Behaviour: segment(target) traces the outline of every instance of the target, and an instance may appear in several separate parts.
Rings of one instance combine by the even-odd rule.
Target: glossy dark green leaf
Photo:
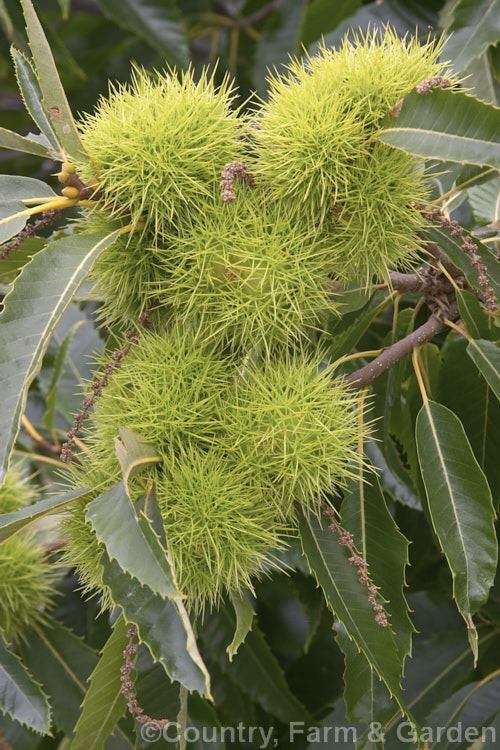
[[[496,397],[500,400],[500,349],[495,343],[482,339],[477,340],[472,340],[467,347],[467,352],[482,374]]]
[[[494,525],[495,515],[490,490],[483,472],[475,458],[461,422],[455,414],[441,404],[429,401],[422,408],[417,418],[416,431],[417,446],[422,475],[427,494],[429,511],[434,528],[452,572],[454,596],[459,610],[471,629],[471,617],[487,599],[495,577],[498,556],[497,543]]]
[[[52,622],[50,626],[31,634],[23,650],[28,667],[37,680],[43,684],[45,690],[51,697],[54,719],[57,728],[71,736],[79,714],[82,701],[87,688],[87,679],[97,663],[97,656],[85,643],[68,629],[57,622]]]
[[[492,322],[490,317],[486,315],[477,298],[473,293],[462,290],[457,290],[456,297],[458,304],[461,318],[470,336],[476,339],[484,338],[488,340],[491,336],[492,328]]]
[[[0,128],[0,148],[23,152],[23,153],[35,155],[47,159],[52,159],[53,156],[47,147],[42,144],[27,137],[22,136],[14,132],[8,130],[4,128]]]
[[[459,72],[465,70],[471,61],[484,53],[490,45],[496,44],[500,39],[500,3],[496,0],[458,0],[452,7],[451,13],[448,17],[449,21],[445,26],[446,33],[450,35],[444,50],[445,59],[450,60],[454,69]]]
[[[343,527],[353,535],[357,548],[366,560],[373,581],[379,587],[382,597],[387,601],[386,609],[389,614],[395,642],[399,652],[399,660],[402,668],[404,660],[411,650],[411,637],[414,629],[409,617],[409,610],[404,593],[406,570],[408,563],[408,542],[398,529],[388,509],[377,476],[367,474],[365,484],[354,480],[346,490],[341,512]],[[337,629],[337,639],[346,657],[346,669],[344,674],[345,688],[344,697],[351,721],[380,721],[383,716],[390,716],[394,709],[387,688],[381,683],[367,659],[349,639],[347,632]]]
[[[121,615],[114,625],[113,630],[101,653],[100,658],[89,679],[90,684],[84,699],[80,716],[74,730],[75,735],[71,746],[72,750],[102,750],[106,740],[114,731],[118,721],[126,711],[126,701],[121,692],[122,685],[120,680],[121,674],[120,669],[124,662],[123,652],[128,640],[126,635],[127,625]]]
[[[169,63],[183,67],[187,66],[189,57],[186,35],[178,8],[175,0],[98,0],[103,10],[121,26],[141,36],[145,41],[156,49]]]
[[[236,619],[229,607],[222,605],[218,612],[207,617],[203,625],[203,642],[217,660],[221,669],[241,690],[266,711],[283,722],[298,721],[309,722],[311,718],[305,708],[289,688],[282,670],[261,631],[255,624],[231,662],[226,652],[226,645],[236,628]]]
[[[52,513],[58,512],[68,505],[89,492],[89,488],[84,488],[57,495],[51,495],[29,506],[22,508],[18,511],[0,515],[0,542],[2,542],[23,530],[36,521]]]
[[[493,179],[498,175],[498,171],[490,167],[483,167],[471,165],[464,165],[459,171],[459,173],[456,179],[456,187],[472,185],[470,186],[474,186],[483,184]]]
[[[36,682],[18,657],[9,650],[1,632],[0,633],[0,713],[9,715],[16,721],[42,734],[48,734],[50,727],[50,709],[47,697],[42,690],[40,685]]]
[[[135,577],[140,582],[162,597],[180,598],[174,579],[173,572],[167,557],[167,552],[162,546],[149,521],[143,514],[137,514],[122,481],[100,495],[88,505],[86,519],[91,524],[98,539],[106,548],[109,558],[118,562],[123,571]]]
[[[496,671],[481,680],[467,684],[435,708],[424,721],[430,736],[433,731],[436,737],[438,727],[455,728],[455,735],[458,739],[460,735],[456,728],[462,727],[463,734],[459,747],[468,746],[462,742],[468,737],[472,740],[481,738],[481,730],[483,726],[488,725],[495,716],[500,702],[500,678]],[[444,750],[451,745],[448,738],[444,737],[432,743],[435,750]],[[476,733],[472,734],[472,729],[476,729]],[[464,730],[468,730],[467,737]]]
[[[210,696],[210,681],[208,673],[199,653],[191,626],[184,609],[184,617],[179,613],[180,603],[167,599],[163,599],[146,586],[141,586],[135,579],[123,572],[116,561],[109,561],[104,554],[104,582],[109,587],[114,603],[121,607],[126,621],[137,625],[141,641],[146,644],[155,660],[160,662],[167,673],[171,678],[178,681],[190,691],[196,690],[201,694]]]
[[[404,469],[394,465],[394,461],[389,462],[386,455],[382,450],[379,443],[375,441],[367,441],[365,447],[365,451],[371,462],[377,469],[383,489],[396,501],[416,510],[422,511],[422,505],[421,500],[409,475]]]
[[[236,654],[238,649],[245,639],[252,627],[254,616],[253,606],[247,594],[243,593],[244,594],[231,596],[231,600],[236,614],[236,626],[233,638],[227,649],[230,662]]]
[[[172,722],[178,714],[180,686],[178,682],[172,682],[161,665],[154,662],[149,650],[145,645],[141,644],[138,649],[135,665],[135,686],[139,704],[150,717],[159,719],[168,717]],[[136,721],[136,739],[135,746],[136,750],[148,750],[152,744],[147,737],[141,737],[141,724]],[[173,746],[171,742],[158,740],[154,745],[154,750],[167,750]]]
[[[323,590],[327,604],[333,612],[336,618],[342,622],[348,634],[363,653],[376,672],[387,686],[390,692],[404,711],[403,700],[400,687],[402,668],[401,661],[398,657],[398,649],[389,627],[382,627],[376,623],[373,608],[368,600],[366,588],[359,583],[355,567],[349,561],[350,552],[338,543],[338,538],[316,518],[312,516],[300,519],[300,531],[303,548],[311,569]]]
[[[496,508],[500,503],[500,463],[498,459],[498,446],[500,442],[500,404],[466,352],[468,342],[463,338],[450,333],[442,350],[443,362],[441,385],[441,402],[457,414],[463,424],[477,460],[487,477]]]
[[[2,395],[0,402],[0,468],[6,469],[19,429],[19,425],[26,401],[28,388],[38,372],[51,335],[71,300],[98,256],[119,235],[116,231],[111,234],[74,235],[55,241],[34,256],[32,260],[24,267],[13,288],[4,300],[5,307],[0,315],[0,360],[3,364],[0,373],[0,388]]]
[[[76,128],[70,108],[55,65],[51,50],[31,0],[21,0],[26,22],[28,36],[39,83],[43,96],[43,104],[58,139],[67,154],[75,159],[81,160],[87,158]]]
[[[12,47],[11,52],[14,63],[15,71],[18,84],[25,106],[35,123],[46,138],[55,155],[61,155],[62,149],[60,144],[56,136],[51,122],[42,102],[42,92],[35,73],[31,64],[22,53]]]
[[[473,674],[469,645],[463,629],[439,633],[427,638],[417,636],[412,659],[408,660],[403,683],[404,692],[408,707],[421,725],[425,724],[426,718],[433,709]],[[397,728],[402,716],[397,711],[387,725],[387,750],[400,750],[401,742],[397,735]],[[499,635],[490,629],[486,632],[479,632],[479,645],[480,653],[486,652],[488,648],[494,649]]]
[[[383,142],[391,146],[423,158],[451,161],[466,164],[486,165],[500,170],[500,111],[491,105],[486,104],[462,92],[438,89],[434,89],[428,95],[422,96],[414,91],[405,97],[401,112],[398,117],[381,130],[378,137]]]

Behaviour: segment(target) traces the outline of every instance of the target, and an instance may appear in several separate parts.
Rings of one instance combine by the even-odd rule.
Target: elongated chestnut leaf
[[[402,109],[397,119],[392,118],[378,134],[379,140],[391,146],[423,158],[493,167],[500,170],[500,110],[493,106],[484,103],[462,92],[438,89],[433,89],[429,94],[422,96],[415,92],[410,93],[404,100]]]
[[[104,572],[103,581],[109,587],[114,603],[122,608],[126,621],[135,624],[138,628],[140,640],[147,645],[154,659],[160,662],[171,679],[179,681],[188,691],[196,690],[201,694],[210,697],[210,677],[197,648],[196,641],[186,612],[180,600],[163,599],[146,586],[141,586],[139,582],[123,571],[115,560],[111,562],[104,551],[103,558]]]
[[[111,560],[116,560],[122,569],[162,597],[180,598],[166,552],[155,533],[148,518],[137,514],[125,490],[124,483],[120,482],[103,493],[89,504],[86,519],[91,524],[99,541],[103,543]]]
[[[366,482],[352,481],[346,492],[341,511],[343,527],[353,535],[356,546],[367,562],[370,573],[387,602],[386,609],[389,613],[402,669],[405,657],[411,652],[411,638],[414,628],[409,617],[409,609],[404,593],[406,567],[408,563],[408,541],[399,531],[388,509],[377,477],[373,474],[365,477]],[[346,688],[344,697],[350,719],[354,721],[382,721],[382,714],[390,716],[393,708],[387,689],[373,673],[373,668],[363,653],[358,650],[347,634],[338,630],[337,639],[346,657],[344,680]]]
[[[448,37],[444,51],[444,58],[451,60],[453,67],[456,71],[464,71],[470,63],[484,53],[491,45],[495,45],[500,38],[500,5],[498,0],[460,0],[452,5],[445,27]]]
[[[85,278],[99,254],[115,240],[119,231],[107,235],[102,233],[68,236],[54,242],[36,254],[17,278],[14,286],[4,300],[4,308],[0,316],[0,391],[2,395],[0,402],[0,472],[7,469],[9,459],[17,437],[29,387],[38,372],[51,335],[71,300]]]
[[[334,534],[314,516],[300,518],[300,532],[303,549],[312,571],[323,590],[327,604],[337,619],[342,622],[349,636],[363,653],[370,664],[383,681],[403,712],[405,711],[400,684],[402,672],[402,665],[397,646],[390,628],[381,626],[376,623],[374,610],[369,601],[366,587],[359,582],[355,566],[349,562],[350,552],[338,543],[338,537]]]
[[[21,0],[25,18],[29,42],[40,88],[43,96],[43,106],[49,118],[58,140],[67,154],[73,158],[80,160],[87,158],[83,145],[78,134],[68,101],[60,80],[51,50],[40,22],[35,11],[31,0]]]
[[[233,639],[226,650],[231,661],[236,654],[240,645],[244,642],[246,637],[252,628],[254,613],[252,604],[247,594],[243,593],[244,594],[231,596],[231,600],[236,614],[236,626]]]
[[[495,343],[482,339],[477,340],[472,340],[467,347],[467,352],[482,374],[496,397],[500,400],[500,349]]]
[[[38,156],[44,158],[53,159],[54,157],[50,150],[41,143],[8,130],[4,128],[0,128],[0,148],[4,148]]]
[[[52,495],[41,500],[29,506],[24,507],[17,511],[0,515],[0,543],[20,532],[36,521],[54,512],[58,512],[68,505],[89,492],[88,488],[73,490],[63,494]]]
[[[15,720],[39,733],[48,734],[50,727],[50,709],[47,697],[40,687],[18,657],[9,650],[1,632],[0,633],[0,711],[9,715]]]
[[[103,750],[106,740],[113,732],[118,721],[126,711],[126,701],[121,692],[122,685],[120,680],[121,674],[120,669],[124,662],[123,651],[127,643],[126,629],[127,625],[122,614],[114,624],[113,630],[101,653],[100,659],[89,678],[90,685],[86,693],[82,706],[82,710],[75,728],[75,735],[71,746],[72,750]]]
[[[11,53],[14,63],[16,76],[21,95],[27,110],[38,127],[49,143],[51,148],[56,156],[61,156],[63,152],[61,145],[58,140],[51,122],[42,102],[42,92],[34,70],[30,62],[26,59],[24,55],[13,47],[11,47]]]
[[[490,489],[484,474],[476,460],[463,427],[457,416],[443,405],[428,400],[418,414],[416,425],[416,437],[419,460],[428,501],[429,511],[434,529],[447,559],[453,578],[453,591],[458,608],[470,628],[469,634],[474,655],[477,660],[476,632],[472,627],[472,617],[486,601],[495,578],[498,554],[497,543],[494,525],[495,515]]]

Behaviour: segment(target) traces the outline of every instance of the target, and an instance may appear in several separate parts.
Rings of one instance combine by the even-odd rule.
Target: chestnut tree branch
[[[428,321],[407,336],[385,349],[380,355],[368,364],[346,377],[344,381],[348,386],[355,388],[362,388],[367,386],[379,375],[405,356],[429,341],[444,328],[445,324],[441,317],[432,314]],[[458,305],[453,301],[449,308],[448,317],[452,319],[458,316]]]

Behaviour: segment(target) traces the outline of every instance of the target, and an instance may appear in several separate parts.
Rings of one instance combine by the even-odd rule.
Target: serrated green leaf
[[[0,235],[0,244],[3,244],[16,235],[24,228],[28,217],[20,215],[24,212],[25,208],[24,204],[15,200],[8,200],[0,203]]]
[[[23,269],[14,286],[4,300],[4,308],[0,316],[0,360],[2,364],[0,379],[0,468],[6,470],[16,440],[29,386],[38,372],[51,335],[74,295],[88,273],[99,254],[115,240],[119,231],[108,234],[74,235],[55,241],[39,252],[34,257]]]
[[[467,83],[466,84],[468,91],[479,99],[487,103],[498,105],[498,101],[495,88],[495,82],[488,52],[486,51],[479,57],[472,60],[464,71],[464,77]]]
[[[18,511],[0,515],[0,542],[3,542],[23,530],[36,521],[52,513],[57,512],[62,509],[67,505],[88,493],[89,488],[84,488],[57,495],[52,495],[37,502],[32,505],[22,508]]]
[[[303,705],[289,688],[282,670],[260,629],[255,624],[231,663],[226,654],[226,645],[236,626],[235,616],[228,606],[222,605],[217,613],[212,613],[203,621],[203,641],[217,660],[222,671],[247,695],[267,712],[284,722],[297,721],[310,722],[311,718]]]
[[[36,253],[46,246],[47,242],[44,238],[37,237],[26,239],[18,249],[10,254],[8,258],[4,259],[0,262],[0,278],[2,282],[11,285],[20,271]]]
[[[478,271],[472,264],[470,256],[462,250],[463,238],[456,238],[451,236],[449,231],[437,226],[433,226],[426,229],[425,233],[429,240],[436,243],[448,256],[456,267],[461,269],[470,285],[476,289],[480,289],[478,278]],[[471,237],[476,247],[476,252],[480,257],[482,263],[486,266],[488,279],[495,292],[496,296],[500,297],[500,265],[494,255],[475,237]],[[464,238],[469,234],[464,231]]]
[[[231,596],[231,600],[236,614],[236,626],[233,639],[226,650],[231,661],[236,654],[240,646],[244,641],[249,632],[252,628],[254,613],[252,604],[247,594],[243,593],[244,594]]]
[[[179,710],[179,700],[180,686],[178,682],[173,682],[160,664],[154,662],[150,652],[146,645],[141,644],[138,648],[135,664],[135,688],[139,704],[150,717],[159,719],[164,718],[175,719]],[[148,750],[152,743],[141,737],[141,724],[136,721],[136,735],[135,750]],[[172,743],[158,740],[155,746],[155,750],[166,750],[172,747]]]
[[[392,460],[390,465],[388,460],[382,451],[378,442],[371,440],[365,444],[365,451],[370,460],[377,469],[382,487],[394,500],[418,511],[422,511],[422,504],[408,473],[394,465]]]
[[[71,328],[66,335],[58,349],[54,363],[51,380],[47,391],[46,402],[46,409],[42,419],[49,432],[54,429],[54,421],[56,410],[58,387],[62,377],[66,363],[69,347],[78,328],[84,321],[81,321]]]
[[[454,597],[458,608],[468,625],[474,651],[475,632],[472,628],[472,616],[487,599],[495,578],[498,556],[497,543],[494,524],[495,516],[490,489],[483,473],[475,458],[462,425],[457,416],[443,405],[428,400],[423,406],[417,418],[416,429],[417,448],[422,475],[427,494],[429,511],[433,526],[452,573]]]
[[[101,653],[100,659],[89,678],[90,685],[83,701],[81,714],[75,727],[71,750],[103,750],[106,739],[112,734],[118,721],[126,710],[126,701],[121,692],[122,685],[120,667],[124,664],[123,651],[127,643],[127,625],[122,614],[115,623],[112,632]]]
[[[39,684],[35,681],[19,658],[9,650],[1,632],[0,633],[0,710],[3,714],[7,714],[15,720],[41,734],[48,734],[50,729],[50,709],[47,697],[42,690]]]
[[[103,556],[104,574],[104,582],[109,588],[114,602],[122,608],[126,621],[137,625],[141,641],[147,645],[154,659],[160,662],[171,679],[178,681],[190,691],[196,690],[201,694],[210,696],[210,677],[198,651],[195,638],[185,610],[180,600],[163,599],[146,586],[141,586],[135,579],[123,572],[116,561],[110,561],[105,552]]]
[[[380,590],[382,597],[388,602],[387,606],[395,642],[400,652],[402,659],[410,653],[412,632],[416,632],[409,617],[409,608],[404,594],[406,569],[409,562],[408,552],[409,542],[399,530],[388,508],[377,476],[371,474],[364,476],[365,482],[352,481],[346,490],[341,510],[342,526],[352,534],[357,548],[366,560],[370,573]]]
[[[402,710],[405,711],[401,691],[400,682],[402,670],[397,647],[389,627],[382,627],[377,624],[372,606],[368,600],[366,588],[359,582],[355,567],[349,561],[350,552],[339,544],[333,533],[316,518],[301,518],[299,527],[303,549],[313,573],[324,592],[326,601],[338,620],[342,622],[347,632],[383,681]]]
[[[500,176],[497,175],[494,179],[479,185],[469,188],[468,192],[470,205],[475,219],[482,226],[489,226],[500,231]]]
[[[463,424],[477,460],[487,477],[496,508],[500,505],[500,463],[498,459],[498,446],[500,442],[500,402],[495,398],[485,380],[480,376],[474,363],[467,355],[466,350],[468,343],[464,338],[449,334],[442,349],[443,365],[441,383],[441,395],[440,402],[452,410],[459,417]]]
[[[153,446],[147,442],[147,439],[135,434],[134,432],[124,427],[118,427],[119,437],[114,439],[115,452],[121,467],[124,486],[128,488],[128,482],[131,477],[148,466],[160,462],[161,458]]]
[[[467,352],[482,374],[496,397],[500,400],[500,348],[492,342],[483,339],[472,340],[467,347]]]
[[[4,148],[38,156],[43,158],[52,159],[54,158],[48,148],[42,144],[29,138],[20,135],[4,128],[0,128],[0,148]]]
[[[111,560],[116,560],[124,572],[128,573],[161,597],[180,598],[166,551],[162,546],[149,521],[143,514],[137,515],[124,487],[124,483],[120,482],[100,495],[88,505],[86,519],[91,525],[99,541],[103,543]]]
[[[55,65],[51,50],[31,0],[21,0],[26,23],[29,42],[39,83],[43,96],[43,104],[58,139],[67,154],[74,159],[80,160],[88,158],[78,134],[68,102]]]
[[[500,700],[500,678],[496,670],[480,681],[470,683],[464,686],[450,697],[438,704],[425,720],[426,727],[437,736],[437,727],[442,727],[446,730],[450,728],[461,727],[471,730],[475,728],[480,730],[482,726],[488,725],[491,719],[495,716]],[[433,742],[435,750],[443,750],[451,745],[443,737],[441,741]],[[481,735],[479,730],[475,738]]]
[[[417,637],[412,660],[408,660],[403,686],[408,706],[419,723],[425,724],[427,717],[444,696],[448,696],[471,675],[470,649],[463,630],[453,630],[437,633],[430,637]],[[386,738],[386,750],[401,750],[401,741],[395,732],[400,721],[400,714],[396,712],[387,726]],[[498,634],[494,630],[479,633],[479,647],[482,654],[488,648],[494,649]]]
[[[353,481],[346,490],[341,512],[343,527],[353,535],[356,546],[366,561],[371,575],[387,604],[394,640],[399,651],[399,660],[402,671],[405,657],[411,652],[411,638],[414,628],[409,617],[409,609],[404,595],[405,573],[408,562],[408,541],[399,531],[388,509],[377,476],[366,476],[366,482]],[[350,721],[382,721],[393,713],[394,708],[386,687],[373,673],[373,668],[365,657],[349,639],[347,632],[337,628],[337,639],[346,657],[346,667],[344,675],[345,689],[344,697]]]
[[[67,628],[54,620],[47,628],[39,629],[30,635],[29,639],[23,646],[23,651],[27,665],[36,679],[40,681],[51,698],[55,725],[71,737],[85,692],[87,679],[97,663],[97,657],[93,650]]]
[[[456,296],[461,318],[470,336],[476,339],[482,338],[489,339],[491,335],[491,319],[483,310],[476,295],[468,291],[457,289]]]
[[[396,121],[392,120],[378,135],[379,140],[391,146],[423,158],[488,166],[500,170],[500,110],[458,91],[434,89],[430,94],[422,96],[414,91],[405,97],[401,112]]]
[[[189,53],[186,35],[182,22],[182,18],[175,0],[99,0],[99,4],[113,20],[121,26],[142,37],[146,42],[157,50],[169,63],[183,67],[187,67],[189,59]]]
[[[11,47],[11,53],[14,63],[16,77],[23,101],[27,110],[43,135],[47,138],[51,148],[56,155],[62,156],[63,152],[62,148],[56,136],[50,120],[42,104],[42,92],[35,73],[31,64],[15,47]]]
[[[473,59],[477,58],[492,45],[496,44],[500,38],[500,0],[460,0],[454,6],[444,30],[451,36],[446,43],[444,51],[444,57],[449,60],[456,71],[463,71]]]

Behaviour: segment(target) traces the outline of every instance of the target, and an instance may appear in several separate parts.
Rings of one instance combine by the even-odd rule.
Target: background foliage
[[[135,607],[124,616],[136,619],[155,657],[166,660],[173,683],[145,645],[140,645],[136,667],[138,700],[152,716],[188,715],[193,726],[273,726],[280,747],[289,747],[288,722],[325,727],[356,725],[361,738],[357,748],[400,747],[394,732],[400,704],[422,725],[500,726],[500,579],[477,615],[476,669],[464,622],[485,598],[484,579],[492,578],[497,555],[485,520],[490,490],[496,509],[500,501],[500,435],[498,319],[486,314],[472,294],[459,294],[460,317],[472,342],[448,328],[421,349],[419,360],[431,402],[425,409],[409,354],[374,381],[371,390],[376,433],[365,449],[380,475],[360,496],[355,483],[345,493],[342,510],[344,524],[364,550],[372,574],[392,608],[399,652],[406,653],[413,630],[412,659],[407,659],[401,693],[393,679],[394,653],[378,632],[367,645],[349,638],[366,615],[356,598],[356,578],[341,577],[343,551],[315,521],[305,522],[302,535],[307,561],[297,545],[283,557],[292,570],[258,583],[255,602],[228,602],[198,625],[198,654],[185,648],[176,666],[162,635],[166,621],[186,640],[179,609],[159,597],[142,605],[143,589],[130,577]],[[390,22],[400,35],[453,32],[444,54],[480,101],[497,106],[500,90],[500,3],[496,0],[455,0],[448,2],[307,0],[216,2],[209,0],[41,0],[35,4],[74,113],[90,111],[111,80],[128,81],[131,59],[149,69],[167,64],[198,70],[218,60],[217,77],[228,71],[236,79],[243,103],[253,90],[265,97],[266,70],[308,50],[314,51],[322,35],[328,45],[338,45],[349,29]],[[95,600],[82,600],[73,572],[65,569],[59,580],[59,593],[50,626],[41,625],[15,648],[0,640],[0,726],[12,748],[143,748],[119,691],[119,671],[125,639],[122,619],[112,625]],[[52,495],[58,477],[57,450],[81,404],[80,382],[91,379],[93,356],[116,345],[96,325],[96,308],[83,284],[51,336],[41,367],[28,392],[25,421],[13,453],[43,492],[41,503],[1,522],[5,537],[35,520],[38,538],[58,560],[52,514],[73,498]],[[500,224],[499,127],[496,109],[466,113],[463,100],[455,113],[441,91],[406,107],[394,126],[409,128],[403,139],[389,128],[385,140],[429,160],[450,159],[437,165],[433,199],[452,192],[443,202],[447,215],[485,243],[480,249],[491,270],[491,282],[498,295],[500,274],[493,264]],[[415,292],[388,301],[381,290],[369,297],[356,289],[344,295],[344,316],[331,321],[327,341],[331,358],[390,345],[424,323],[428,315]],[[2,126],[25,135],[33,128],[12,73],[10,44],[28,54],[22,9],[16,0],[0,0],[0,74]],[[60,266],[61,244],[44,257],[32,278],[25,276],[25,300],[46,284],[52,296],[38,315],[35,334],[27,321],[23,335],[47,336],[55,301],[71,299],[72,267],[87,256],[91,245],[67,242],[68,267]],[[52,161],[1,149],[2,172],[47,179],[56,170]],[[31,238],[0,267],[0,292],[5,293],[22,265],[45,243]],[[428,233],[475,284],[478,276],[451,236],[436,226]],[[371,720],[388,727],[385,745],[362,734]],[[292,747],[353,748],[352,744],[310,741],[303,734]],[[341,623],[334,621],[308,565],[312,566]],[[209,746],[259,748],[259,742],[226,742]],[[204,664],[210,673],[214,704],[199,695],[208,691]],[[465,749],[473,743],[442,742],[430,747]],[[13,200],[10,186],[0,180],[1,200]],[[119,600],[123,581],[108,570]],[[425,141],[419,131],[423,124],[435,134]],[[479,164],[491,170],[482,181],[477,178]],[[156,571],[159,586],[168,586],[164,571]],[[471,146],[471,130],[460,131],[461,122],[474,122]],[[402,593],[404,577],[411,622]],[[450,477],[448,487],[440,487],[443,475]],[[185,687],[198,689],[187,698]],[[376,673],[390,686],[393,698]]]

